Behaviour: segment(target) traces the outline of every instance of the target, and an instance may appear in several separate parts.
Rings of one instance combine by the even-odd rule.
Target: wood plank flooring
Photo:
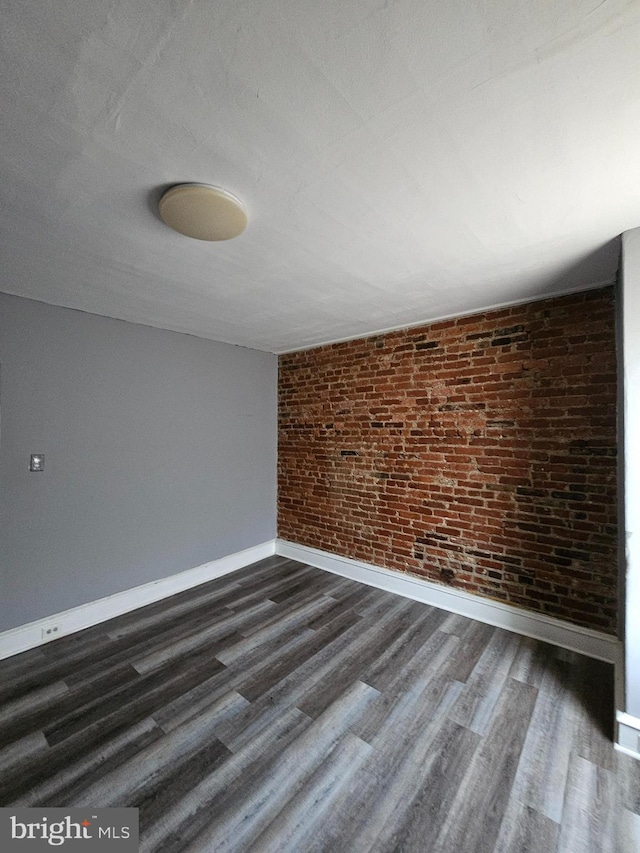
[[[0,805],[139,807],[142,851],[216,851],[269,853],[414,851],[418,853],[634,853],[640,852],[640,763],[612,750],[612,667],[275,556],[233,574],[0,663]]]

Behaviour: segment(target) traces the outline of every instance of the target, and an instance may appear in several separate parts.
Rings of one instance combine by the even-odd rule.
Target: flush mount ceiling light
[[[224,241],[235,237],[243,232],[247,224],[247,215],[243,205],[234,195],[218,187],[199,183],[187,183],[171,187],[162,196],[159,203],[159,212],[162,219],[169,227],[182,234],[196,239],[210,241]]]

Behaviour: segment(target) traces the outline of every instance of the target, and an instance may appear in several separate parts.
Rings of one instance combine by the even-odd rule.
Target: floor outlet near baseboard
[[[44,639],[51,639],[55,637],[60,634],[59,626],[55,625],[53,626],[43,627],[41,630],[41,637]]]

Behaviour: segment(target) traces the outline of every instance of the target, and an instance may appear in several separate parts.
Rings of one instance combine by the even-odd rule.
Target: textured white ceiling
[[[640,2],[613,0],[132,0],[0,0],[0,290],[83,310],[277,352],[613,281],[618,261],[618,234],[640,223]],[[227,243],[204,243],[174,234],[157,217],[156,204],[162,187],[187,180],[224,186],[244,200],[251,220],[244,235]]]

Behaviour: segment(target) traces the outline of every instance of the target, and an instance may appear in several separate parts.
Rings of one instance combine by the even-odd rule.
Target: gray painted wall
[[[621,284],[622,294],[623,366],[624,446],[624,524],[626,573],[625,584],[626,593],[624,634],[625,638],[625,712],[640,718],[640,439],[640,228],[623,233],[622,271]]]
[[[0,294],[0,631],[148,582],[159,579],[273,538],[276,531],[276,475],[277,357],[271,354],[102,317]],[[30,453],[45,453],[45,472],[29,473]]]

